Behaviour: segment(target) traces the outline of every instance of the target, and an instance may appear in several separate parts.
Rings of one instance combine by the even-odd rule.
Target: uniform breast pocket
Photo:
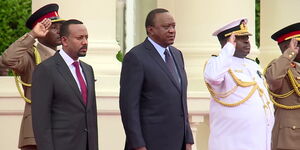
[[[292,121],[284,121],[282,122],[281,122],[279,131],[278,136],[278,143],[277,148],[282,149],[299,149],[300,139],[300,122]]]

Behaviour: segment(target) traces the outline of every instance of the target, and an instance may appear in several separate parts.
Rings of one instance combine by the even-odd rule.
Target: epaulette
[[[247,57],[245,57],[246,59],[256,62],[258,64],[260,64],[260,60],[256,57],[255,60]]]

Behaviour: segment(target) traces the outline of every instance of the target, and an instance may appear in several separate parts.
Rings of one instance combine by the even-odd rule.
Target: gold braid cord
[[[27,87],[31,87],[31,84],[30,83],[26,83],[22,81],[19,75],[17,75],[13,70],[13,74],[15,79],[16,86],[18,90],[18,91],[21,96],[25,101],[25,102],[30,103],[31,103],[31,100],[26,97],[22,91],[20,84]],[[33,51],[35,56],[35,63],[37,64],[41,63],[41,58],[39,53],[36,47],[33,47]]]
[[[279,103],[274,100],[273,97],[281,99],[286,98],[293,94],[294,92],[299,96],[300,96],[300,92],[299,90],[300,84],[296,81],[292,72],[289,68],[287,73],[289,78],[289,79],[291,82],[293,89],[290,91],[286,93],[282,94],[278,94],[274,93],[268,88],[268,89],[270,96],[271,101],[275,104],[274,105],[280,108],[292,110],[293,109],[299,109],[300,107],[300,105],[292,105],[290,106],[282,104]],[[265,75],[266,71],[267,68],[264,69],[264,73]]]
[[[211,86],[207,83],[206,84],[209,91],[212,96],[213,99],[217,102],[225,106],[230,107],[234,107],[239,105],[247,101],[255,92],[258,88],[260,96],[264,95],[263,94],[263,90],[259,88],[259,87],[256,82],[246,82],[242,81],[235,76],[231,69],[228,70],[230,71],[228,71],[234,80],[237,85],[232,89],[226,92],[222,93],[218,93],[213,90]],[[217,98],[218,97],[224,98],[235,92],[237,90],[238,86],[244,87],[248,87],[253,86],[253,87],[247,96],[243,99],[237,102],[233,103],[226,103]]]

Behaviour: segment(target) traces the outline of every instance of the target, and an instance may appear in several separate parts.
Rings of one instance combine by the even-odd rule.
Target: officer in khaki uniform
[[[300,148],[300,93],[299,89],[300,85],[300,54],[298,53],[300,44],[298,41],[300,40],[300,23],[295,23],[284,28],[278,31],[271,36],[273,40],[277,41],[282,54],[279,58],[273,60],[268,66],[265,74],[269,87],[270,93],[273,98],[273,102],[275,106],[275,124],[272,133],[272,150],[299,150]]]
[[[9,68],[13,70],[16,76],[16,80],[22,85],[23,89],[22,91],[20,85],[19,90],[22,97],[25,101],[25,107],[21,126],[20,130],[19,141],[19,148],[23,150],[36,150],[36,144],[35,139],[33,134],[31,114],[31,89],[32,73],[36,65],[41,62],[53,55],[54,55],[57,46],[61,45],[59,34],[60,27],[63,20],[59,18],[58,11],[58,4],[48,4],[35,12],[30,16],[26,23],[26,25],[31,31],[20,38],[12,44],[10,46],[2,55],[2,63]],[[33,44],[37,41],[35,39],[39,40],[36,46]]]

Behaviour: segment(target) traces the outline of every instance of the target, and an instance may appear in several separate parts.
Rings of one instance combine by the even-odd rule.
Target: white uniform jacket
[[[271,131],[274,123],[273,106],[270,100],[266,86],[265,80],[262,74],[262,70],[256,62],[246,58],[239,58],[233,56],[235,48],[231,43],[227,43],[223,48],[219,56],[210,58],[207,63],[204,72],[205,82],[214,94],[212,94],[210,106],[210,127],[209,150],[270,150],[271,142]]]

